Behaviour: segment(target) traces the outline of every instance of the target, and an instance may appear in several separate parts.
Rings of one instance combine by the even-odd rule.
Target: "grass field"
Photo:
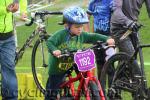
[[[144,24],[145,28],[144,26],[141,30],[141,35],[140,33],[142,43],[145,44],[146,44],[150,43],[150,38],[149,40],[150,32],[150,19],[148,19],[148,17],[145,6],[143,6],[142,10],[141,8],[141,13],[139,18],[141,23]],[[16,67],[16,71],[20,73],[20,72],[31,73],[31,56],[32,48],[28,48],[25,52],[22,59],[19,61]],[[34,25],[30,26],[32,27],[25,26],[17,27],[17,30],[18,42],[20,48],[24,42],[31,33],[36,26]],[[62,10],[70,5],[74,4],[79,5],[85,5],[80,2],[84,0],[56,0],[55,4],[47,9],[50,10],[54,11],[58,10]],[[59,26],[57,23],[61,21],[62,17],[63,16],[53,16],[49,17],[46,23],[47,26],[47,30],[49,34],[51,34],[56,31],[62,28],[63,28],[63,26]],[[143,50],[144,58],[145,62],[147,63],[145,67],[145,71],[148,78],[148,85],[150,86],[150,68],[150,48],[148,48]],[[74,2],[77,1],[79,2]],[[33,43],[34,45],[34,42]]]

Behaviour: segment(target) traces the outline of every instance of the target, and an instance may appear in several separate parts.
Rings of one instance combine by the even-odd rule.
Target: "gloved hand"
[[[137,22],[133,21],[128,25],[126,26],[133,31],[137,32],[141,26],[142,25]]]

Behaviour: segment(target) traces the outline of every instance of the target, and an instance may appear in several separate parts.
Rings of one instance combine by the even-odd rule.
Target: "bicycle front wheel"
[[[134,99],[132,97],[138,87],[137,83],[134,83],[133,78],[134,80],[134,76],[133,74],[131,65],[133,66],[137,66],[135,65],[130,60],[130,56],[125,53],[119,53],[112,56],[112,57],[108,59],[108,60],[104,65],[103,70],[102,68],[101,79],[102,87],[103,87],[105,95],[111,100],[130,100]],[[109,70],[110,68],[114,70],[115,71],[111,84],[109,86],[107,85],[108,81],[108,76]]]
[[[88,91],[90,96],[90,100],[102,100],[100,94],[100,90],[97,84],[93,81],[89,81],[88,86]]]
[[[34,80],[37,86],[44,95],[46,91],[45,86],[46,88],[46,84],[48,77],[48,54],[49,56],[48,51],[46,45],[46,40],[40,40],[38,39],[35,43],[34,47],[33,48],[31,62],[32,62],[31,66],[32,64],[32,72]]]

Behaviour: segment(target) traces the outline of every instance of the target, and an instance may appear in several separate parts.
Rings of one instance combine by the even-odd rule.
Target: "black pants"
[[[56,100],[58,95],[59,95],[60,89],[60,87],[59,87],[61,83],[65,80],[65,78],[64,74],[57,74],[53,75],[49,75],[49,77],[47,81],[46,88],[45,100]]]

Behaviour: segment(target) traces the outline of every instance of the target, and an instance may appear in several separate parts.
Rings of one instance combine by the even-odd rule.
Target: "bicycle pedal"
[[[136,78],[143,78],[143,76],[137,75],[133,76]]]
[[[74,100],[74,97],[70,97],[62,96],[64,97],[60,97],[60,100]]]
[[[29,48],[33,48],[33,45],[32,44],[28,44]]]
[[[139,75],[135,75],[134,78],[140,81],[140,79],[143,79],[144,77]]]
[[[114,97],[117,92],[114,88],[110,88],[108,91],[108,92],[107,96],[111,98]]]
[[[41,66],[46,68],[48,65],[46,64],[44,64]]]

